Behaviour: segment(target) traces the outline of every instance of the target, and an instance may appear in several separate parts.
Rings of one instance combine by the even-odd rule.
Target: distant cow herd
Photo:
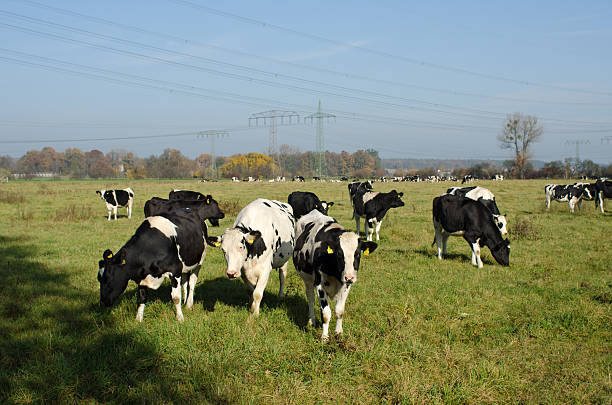
[[[356,282],[361,259],[376,251],[380,238],[379,232],[385,215],[390,209],[404,207],[403,193],[395,190],[386,193],[374,191],[372,181],[348,183],[349,196],[356,225],[356,232],[349,231],[327,214],[334,202],[322,200],[312,192],[295,191],[290,194],[286,202],[260,198],[248,204],[239,212],[232,226],[218,236],[210,236],[205,221],[216,227],[225,216],[217,202],[211,195],[185,190],[172,190],[167,198],[153,197],[144,204],[145,218],[133,235],[118,251],[105,250],[99,263],[100,305],[111,306],[127,287],[130,279],[138,285],[136,320],[142,322],[148,289],[157,289],[167,277],[171,283],[171,297],[176,309],[176,318],[183,321],[182,304],[191,309],[199,271],[205,258],[207,246],[220,248],[226,260],[226,276],[231,279],[241,278],[251,297],[251,313],[258,316],[264,290],[273,269],[278,269],[280,282],[279,297],[283,298],[288,265],[290,258],[305,285],[309,324],[315,324],[314,297],[316,292],[321,313],[323,340],[327,339],[331,313],[330,301],[335,301],[336,324],[335,333],[341,335],[345,302],[351,287]],[[472,251],[472,264],[481,268],[483,264],[480,255],[481,247],[487,246],[495,260],[503,266],[509,266],[510,242],[503,237],[507,234],[507,218],[501,214],[493,193],[482,186],[451,187],[442,195],[434,198],[432,210],[435,244],[440,261],[447,252],[447,241],[450,236],[463,236]],[[593,200],[603,213],[603,199],[612,197],[612,182],[600,179],[595,184],[579,183],[571,185],[547,185],[545,189],[547,209],[552,200],[569,202],[571,213],[584,200]],[[95,191],[105,203],[109,221],[113,212],[116,220],[118,207],[126,207],[130,219],[134,196],[133,189],[128,188],[121,190],[101,190]],[[365,221],[365,240],[360,237],[360,218]]]

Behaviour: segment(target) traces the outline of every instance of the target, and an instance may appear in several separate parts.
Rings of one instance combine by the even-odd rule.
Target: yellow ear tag
[[[246,241],[248,242],[246,243],[253,244],[254,240],[255,239],[251,239]]]
[[[108,258],[114,257],[113,256],[113,254],[111,253],[109,253],[107,257]]]
[[[207,199],[206,202],[206,204],[210,204],[210,199]]]
[[[123,260],[122,261],[123,266],[125,263],[126,265],[126,260],[125,259]]]
[[[370,252],[369,253],[369,248],[365,248],[367,249],[363,252],[365,256],[368,256]]]
[[[219,247],[221,243],[217,241],[218,242],[214,242],[214,246],[217,247]]]
[[[328,246],[327,249],[327,253],[329,254],[333,254],[334,252],[332,248]]]

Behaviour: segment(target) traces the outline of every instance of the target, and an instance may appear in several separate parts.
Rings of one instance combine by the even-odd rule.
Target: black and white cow
[[[261,300],[272,269],[279,269],[280,286],[279,293],[279,298],[284,298],[284,284],[287,271],[288,261],[292,254],[295,238],[293,211],[290,205],[273,200],[269,200],[260,198],[250,203],[239,212],[232,229],[226,229],[222,236],[210,239],[215,241],[215,246],[220,246],[224,254],[227,265],[226,276],[231,279],[241,277],[248,291],[252,293],[251,310],[254,316],[259,315],[259,309]]]
[[[479,202],[468,198],[447,194],[433,199],[433,222],[435,234],[435,242],[437,246],[438,258],[442,261],[442,256],[446,254],[448,237],[452,235],[463,236],[472,249],[472,263],[482,269],[483,265],[480,255],[480,246],[488,246],[493,256],[498,263],[504,266],[509,266],[510,242],[503,238],[499,229],[496,224],[490,211]]]
[[[144,211],[145,217],[155,216],[165,212],[184,209],[189,209],[194,211],[202,218],[207,218],[212,226],[219,226],[219,220],[224,218],[224,214],[220,209],[216,200],[213,199],[211,195],[207,195],[204,200],[168,200],[157,197],[154,197],[146,202],[144,206]]]
[[[356,231],[358,235],[360,231],[360,218],[365,218],[365,231],[368,241],[372,240],[373,233],[375,227],[376,233],[376,240],[379,241],[379,231],[384,217],[389,209],[404,206],[404,202],[401,199],[403,192],[397,193],[396,189],[390,192],[384,193],[369,191],[358,191],[353,200],[353,217],[356,222]]]
[[[114,254],[108,248],[99,262],[98,280],[100,284],[100,303],[104,306],[111,306],[126,288],[130,279],[138,285],[138,307],[136,320],[142,323],[148,288],[157,290],[165,278],[170,278],[172,287],[171,296],[176,308],[177,321],[183,321],[184,317],[181,308],[181,285],[183,289],[183,300],[189,310],[193,307],[193,294],[199,271],[205,257],[205,247],[207,239],[207,230],[204,218],[200,218],[195,212],[187,210],[166,213],[146,218],[126,244]]]
[[[196,200],[204,200],[208,197],[199,192],[186,190],[181,190],[175,189],[169,192],[169,200],[189,200],[191,201]]]
[[[303,182],[305,182],[305,178],[303,176],[297,175],[292,178],[292,181]]]
[[[349,196],[351,203],[352,206],[353,204],[353,200],[355,195],[359,192],[371,191],[373,188],[372,182],[369,179],[368,181],[362,182],[358,181],[354,181],[348,184]]]
[[[133,203],[134,193],[130,187],[121,190],[117,189],[113,190],[97,190],[96,192],[102,200],[106,203],[106,207],[108,212],[108,220],[111,221],[111,212],[113,212],[115,220],[117,220],[117,211],[118,207],[127,207],[127,212],[128,218],[131,218],[132,208]]]
[[[473,200],[481,202],[484,206],[490,210],[493,215],[497,225],[503,236],[507,235],[507,221],[505,215],[501,215],[501,214],[496,203],[494,194],[489,190],[485,188],[477,186],[470,187],[466,187],[462,188],[458,187],[452,187],[446,190],[446,194],[456,195],[472,199]]]
[[[300,218],[296,225],[296,240],[293,256],[294,265],[304,282],[308,301],[308,310],[309,324],[313,326],[315,322],[314,301],[314,292],[316,288],[321,311],[322,325],[322,340],[328,339],[328,332],[331,315],[329,300],[335,300],[336,323],[335,334],[340,335],[343,331],[342,322],[345,304],[350,288],[357,280],[357,274],[360,263],[361,253],[368,255],[377,248],[377,244],[371,241],[365,242],[361,240],[357,234],[346,230],[332,218],[315,210]]]
[[[546,206],[547,209],[550,209],[550,205],[552,200],[560,202],[568,201],[570,212],[574,213],[575,208],[579,203],[583,195],[584,191],[582,187],[571,185],[563,185],[549,184],[545,186]]]
[[[612,181],[602,179],[598,179],[595,184],[596,188],[597,198],[600,208],[601,212],[604,213],[603,200],[612,198]]]
[[[582,200],[591,201],[595,201],[595,208],[597,209],[599,202],[598,196],[597,187],[595,183],[592,184],[588,183],[579,183],[574,184],[573,186],[582,189],[582,193],[577,203],[577,206],[580,211],[581,207]]]
[[[473,175],[469,174],[465,175],[464,174],[461,184],[465,184],[466,183],[471,184],[475,179],[475,177]]]
[[[294,217],[297,219],[315,209],[326,215],[327,215],[329,208],[334,205],[334,202],[321,201],[316,194],[309,192],[294,191],[288,197],[288,204],[292,206]]]

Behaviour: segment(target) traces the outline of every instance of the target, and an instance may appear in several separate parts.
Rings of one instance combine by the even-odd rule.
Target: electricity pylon
[[[217,178],[216,156],[215,153],[215,139],[222,137],[229,136],[229,132],[225,130],[207,130],[198,132],[197,137],[200,138],[206,138],[210,139],[210,151],[211,157],[210,170],[210,174],[211,178]]]
[[[316,118],[317,122],[316,139],[315,145],[316,155],[315,168],[318,176],[320,177],[324,176],[326,172],[324,151],[324,141],[323,124],[326,119],[328,123],[331,118],[337,117],[333,114],[323,113],[321,107],[321,102],[319,99],[317,112],[308,116],[304,117],[304,123],[308,120],[312,123]]]
[[[277,148],[277,125],[279,125],[278,119],[280,119],[280,125],[293,125],[299,123],[299,115],[296,111],[276,110],[272,110],[263,112],[251,114],[249,118],[249,126],[262,126],[270,128],[269,139],[268,154],[273,160],[275,166],[279,167]],[[294,117],[296,119],[295,123],[293,121]]]
[[[579,161],[579,149],[580,145],[590,144],[589,140],[580,139],[577,139],[573,140],[569,140],[565,141],[566,145],[576,145],[576,151],[575,164],[578,165]]]

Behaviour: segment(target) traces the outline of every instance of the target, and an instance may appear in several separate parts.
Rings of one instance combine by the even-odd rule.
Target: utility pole
[[[252,114],[249,118],[249,127],[254,126],[262,126],[270,128],[269,138],[268,155],[272,158],[275,165],[279,167],[277,144],[277,125],[291,125],[299,123],[299,115],[296,111],[276,110],[271,110]],[[292,121],[295,117],[295,123]]]
[[[222,137],[229,136],[229,132],[225,130],[208,130],[204,131],[197,132],[197,138],[206,138],[210,139],[210,152],[211,156],[210,173],[211,178],[217,178],[216,156],[215,153],[215,139]]]
[[[317,125],[315,147],[316,155],[315,167],[317,176],[321,177],[326,174],[324,141],[323,125],[325,121],[329,122],[329,120],[337,117],[333,114],[323,113],[321,107],[321,102],[319,99],[317,112],[303,118],[305,123],[308,119],[312,123],[316,118],[317,122]]]

